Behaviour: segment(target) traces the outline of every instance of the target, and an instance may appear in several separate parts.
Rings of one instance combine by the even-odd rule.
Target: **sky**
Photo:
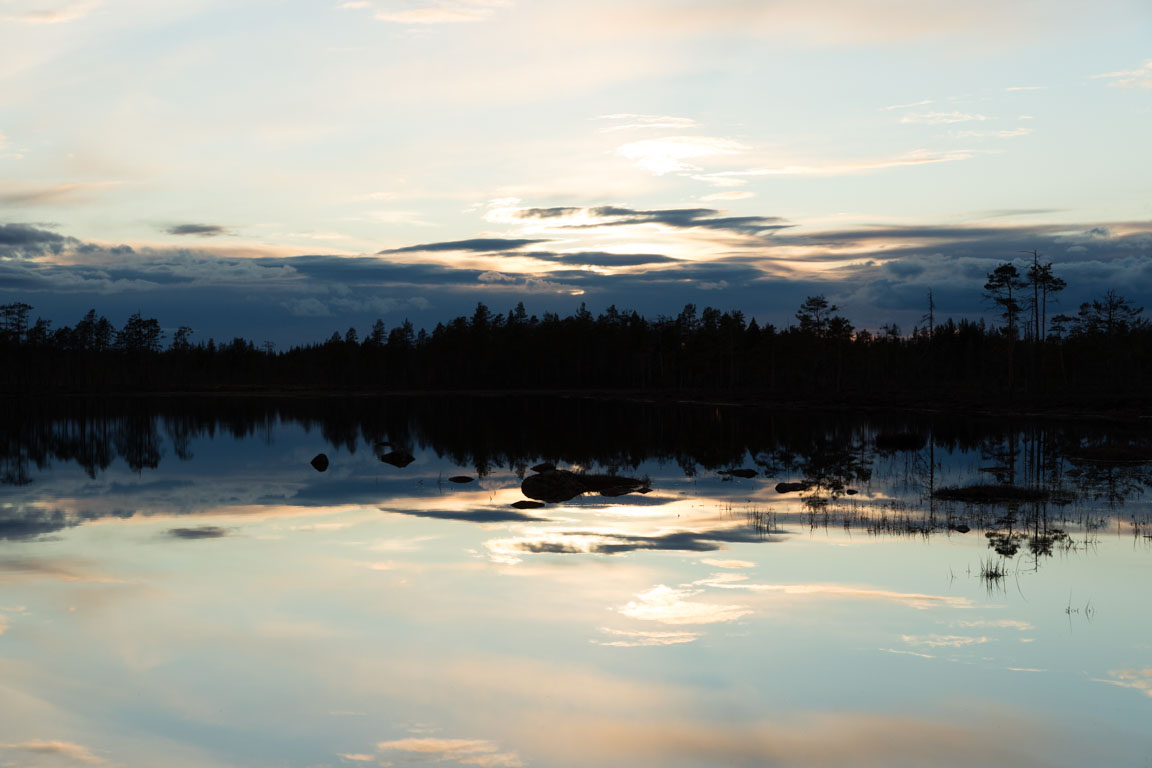
[[[1110,289],[1152,308],[1152,6],[1144,0],[973,0],[963,3],[928,0],[352,0],[345,2],[174,0],[0,0],[0,302],[25,301],[56,326],[73,324],[91,307],[120,326],[133,311],[197,331],[192,340],[239,336],[289,346],[382,321],[430,328],[485,303],[503,313],[522,301],[530,314],[632,308],[649,317],[676,315],[686,303],[741,311],[761,322],[788,326],[806,295],[825,294],[860,328],[917,324],[932,290],[938,315],[995,318],[980,292],[988,271],[1036,249],[1069,284],[1056,310],[1068,312]]]

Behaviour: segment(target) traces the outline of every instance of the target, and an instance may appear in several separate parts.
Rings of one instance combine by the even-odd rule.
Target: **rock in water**
[[[802,482],[780,482],[775,487],[776,492],[781,494],[804,491],[810,489],[810,484]]]
[[[319,472],[325,472],[329,465],[329,460],[325,453],[318,453],[311,461],[311,466]]]
[[[402,450],[397,450],[379,456],[380,461],[401,468],[405,467],[414,461],[414,456]]]
[[[758,473],[757,470],[741,468],[739,469],[733,469],[728,471],[728,474],[736,477],[747,478],[757,477]]]
[[[531,467],[531,471],[539,473],[548,472],[556,470],[556,466],[549,462],[543,462]]]
[[[528,500],[521,500],[510,504],[517,509],[537,509],[545,506],[544,502]]]
[[[576,497],[589,490],[579,476],[574,473],[564,470],[554,470],[526,477],[522,483],[522,492],[529,498],[551,503],[557,503],[567,501]]]
[[[474,479],[472,477],[459,475],[448,478],[449,482],[461,484],[473,482]]]

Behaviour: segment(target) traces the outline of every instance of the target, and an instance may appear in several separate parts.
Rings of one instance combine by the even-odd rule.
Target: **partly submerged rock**
[[[958,524],[954,525],[948,525],[949,529],[955,532],[963,534],[970,532],[971,528],[965,524]]]
[[[733,469],[727,471],[727,474],[737,477],[746,478],[750,478],[755,477],[759,474],[756,470],[743,468]]]
[[[845,490],[845,494],[848,495],[856,495],[860,492],[856,489],[851,489],[851,488]]]
[[[457,476],[453,476],[448,478],[449,482],[460,484],[463,484],[473,482],[474,478],[467,476],[459,475]]]
[[[325,472],[329,466],[329,460],[325,453],[319,453],[310,462],[311,466],[319,472]]]
[[[567,501],[580,495],[588,490],[577,474],[564,470],[552,470],[526,477],[522,483],[522,492],[529,498],[551,503],[556,503]]]
[[[545,506],[544,502],[529,500],[521,500],[510,504],[517,509],[537,509]]]
[[[801,482],[780,482],[775,487],[776,492],[782,494],[793,492],[799,492],[807,490],[811,487],[809,483]]]
[[[539,473],[554,471],[558,468],[553,463],[547,462],[543,462],[529,468],[534,472]]]
[[[522,483],[522,491],[526,497],[550,503],[556,503],[567,501],[585,493],[594,492],[606,496],[618,496],[634,492],[647,492],[647,483],[638,479],[608,475],[579,474],[564,470],[553,470],[526,477]]]
[[[383,454],[379,456],[380,461],[401,468],[405,467],[414,461],[415,457],[408,453],[402,450],[397,450]]]

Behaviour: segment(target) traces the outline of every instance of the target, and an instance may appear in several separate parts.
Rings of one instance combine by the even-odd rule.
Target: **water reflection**
[[[1150,561],[1147,453],[1141,431],[1123,425],[766,412],[753,409],[557,400],[216,401],[34,405],[4,415],[0,528],[0,763],[152,765],[809,766],[1138,765],[1152,753],[1147,733],[1151,620],[1141,606]],[[565,499],[529,491],[540,482],[581,485]],[[310,465],[321,451],[330,461],[323,473]],[[981,575],[982,562],[1001,570],[993,580]],[[412,461],[381,461],[396,452]]]

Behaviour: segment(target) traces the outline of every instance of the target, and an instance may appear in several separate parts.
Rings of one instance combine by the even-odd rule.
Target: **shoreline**
[[[900,412],[955,416],[988,417],[1003,416],[1028,419],[1098,419],[1116,421],[1146,422],[1152,430],[1152,398],[1118,398],[1104,402],[1091,402],[1083,398],[1052,399],[1035,402],[999,402],[985,398],[892,396],[880,398],[856,395],[791,398],[748,392],[738,393],[597,389],[398,389],[376,390],[361,388],[336,389],[239,387],[209,390],[167,391],[2,393],[0,403],[132,400],[289,400],[441,398],[501,399],[508,398],[551,398],[671,406],[691,406],[834,412]]]

